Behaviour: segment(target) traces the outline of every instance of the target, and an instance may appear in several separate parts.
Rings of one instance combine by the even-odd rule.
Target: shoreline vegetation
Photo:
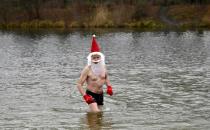
[[[84,0],[18,0],[0,0],[0,29],[14,29],[18,28],[25,29],[56,28],[60,29],[83,28],[129,28],[152,29],[175,28],[185,29],[192,28],[199,28],[210,29],[210,2],[207,0]]]

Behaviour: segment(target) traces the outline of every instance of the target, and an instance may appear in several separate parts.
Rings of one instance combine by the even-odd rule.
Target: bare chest
[[[96,75],[91,71],[89,71],[88,76],[88,81],[93,82],[97,82],[104,81],[106,78],[105,73],[100,75]]]

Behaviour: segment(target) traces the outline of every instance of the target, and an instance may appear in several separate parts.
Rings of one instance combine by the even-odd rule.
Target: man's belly
[[[103,92],[103,86],[105,82],[106,81],[96,81],[98,82],[94,81],[90,81],[88,82],[87,83],[87,89],[90,90],[90,91],[95,93],[99,93],[99,94]]]

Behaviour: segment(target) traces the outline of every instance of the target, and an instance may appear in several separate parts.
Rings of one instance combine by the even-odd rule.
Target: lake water
[[[88,129],[99,130],[160,130],[205,130],[210,129],[210,42],[210,31],[189,31],[181,32],[167,31],[152,32],[128,31],[120,30],[116,31],[110,30],[94,31],[77,30],[68,32],[54,31],[35,31],[31,32],[17,31],[13,32],[9,31],[0,31],[0,129],[13,130],[49,130],[84,130]],[[106,57],[106,62],[114,92],[114,96],[105,95],[103,112],[98,114],[88,113],[88,107],[84,102],[76,87],[76,82],[78,79],[81,71],[87,62],[86,58],[89,53],[91,38],[92,33],[96,33],[98,42],[100,43],[102,50]]]

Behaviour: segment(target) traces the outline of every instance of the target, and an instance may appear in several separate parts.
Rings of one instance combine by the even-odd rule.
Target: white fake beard
[[[96,64],[95,63],[91,63],[91,68],[94,74],[97,76],[103,75],[105,72],[105,70],[104,65],[100,64],[102,63],[100,62]]]

